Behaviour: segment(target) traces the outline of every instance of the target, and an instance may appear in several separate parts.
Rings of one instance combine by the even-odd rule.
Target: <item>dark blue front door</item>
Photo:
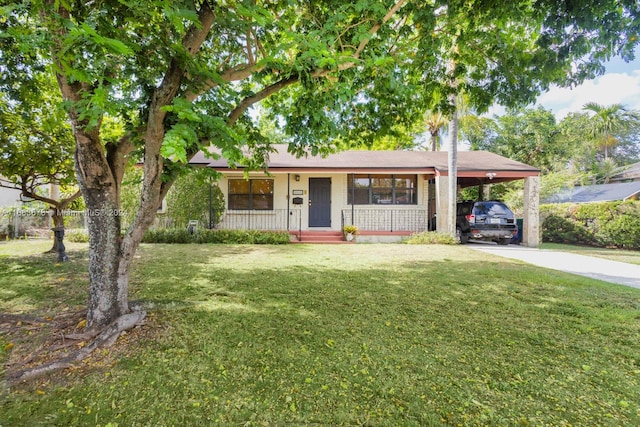
[[[309,178],[309,227],[331,227],[331,178]]]

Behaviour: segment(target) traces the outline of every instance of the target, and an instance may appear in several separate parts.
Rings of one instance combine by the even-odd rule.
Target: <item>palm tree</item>
[[[617,165],[615,161],[609,158],[610,159],[606,159],[598,165],[598,173],[599,177],[598,181],[600,181],[605,184],[607,184],[610,182],[610,178],[621,171],[621,168]]]
[[[617,136],[623,131],[627,130],[632,127],[640,125],[640,113],[634,110],[629,111],[621,104],[614,104],[607,106],[591,102],[584,105],[583,110],[592,112],[592,126],[590,130],[591,136],[597,141],[599,148],[604,149],[605,160],[608,159],[609,149],[615,147],[619,142]]]
[[[449,122],[447,118],[443,116],[441,112],[437,111],[431,111],[426,113],[424,120],[427,130],[431,136],[431,151],[439,151],[439,135],[441,130],[446,129]]]

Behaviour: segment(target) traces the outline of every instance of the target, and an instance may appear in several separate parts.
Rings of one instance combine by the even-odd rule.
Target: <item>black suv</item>
[[[465,201],[457,203],[456,235],[461,243],[465,243],[470,239],[489,241],[493,241],[500,245],[508,245],[513,237],[518,233],[516,222],[513,212],[503,203],[498,201]]]

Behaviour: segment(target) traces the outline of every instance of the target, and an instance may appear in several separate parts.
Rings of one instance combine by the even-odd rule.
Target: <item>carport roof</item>
[[[333,154],[326,157],[312,156],[298,158],[287,151],[287,144],[274,145],[276,151],[270,155],[267,163],[270,173],[294,173],[327,172],[362,173],[420,173],[436,175],[448,175],[448,152],[414,151],[345,151]],[[490,179],[494,182],[498,182],[539,175],[540,169],[485,151],[460,151],[458,154],[457,167],[459,182],[462,186],[476,185],[481,181]],[[231,168],[224,158],[215,159],[206,157],[202,151],[192,159],[190,163],[213,168],[219,171],[243,170],[241,164]]]

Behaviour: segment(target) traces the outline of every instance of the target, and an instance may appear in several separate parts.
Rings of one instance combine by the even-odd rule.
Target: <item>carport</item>
[[[481,187],[480,192],[486,186],[493,184],[518,180],[524,180],[524,207],[522,244],[531,247],[538,247],[540,243],[539,224],[539,180],[540,170],[529,165],[506,158],[493,153],[482,151],[460,151],[457,157],[457,185],[459,189],[475,186]],[[446,232],[449,228],[448,202],[449,198],[449,176],[447,164],[448,152],[431,152],[430,156],[435,166],[435,178],[434,182],[435,202],[434,210],[437,214],[436,230]]]

